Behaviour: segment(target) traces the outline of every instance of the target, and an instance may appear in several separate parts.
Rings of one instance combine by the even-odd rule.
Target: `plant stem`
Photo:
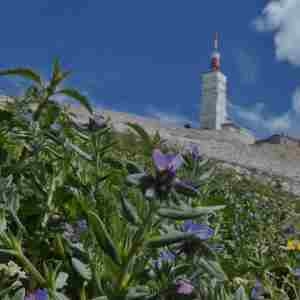
[[[80,300],[87,300],[86,296],[85,287],[85,283],[84,283],[80,291]]]
[[[43,285],[47,282],[46,281],[41,274],[29,260],[23,253],[19,254],[18,253],[18,257],[22,264],[23,264],[24,268],[28,270],[38,282],[42,285]]]
[[[33,115],[33,119],[34,121],[38,121],[42,112],[42,111],[47,104],[48,100],[48,97],[45,97],[47,98],[43,100],[39,103],[37,108]]]
[[[127,257],[127,260],[125,264],[117,282],[118,282],[118,287],[121,291],[124,287],[130,280],[131,275],[129,274],[128,274],[127,270],[133,258],[139,253],[142,248],[144,244],[144,239],[145,234],[147,231],[149,226],[152,222],[152,217],[154,213],[155,210],[152,204],[149,211],[149,212],[142,226],[140,234],[138,234],[138,238],[137,239],[133,244],[131,248]]]

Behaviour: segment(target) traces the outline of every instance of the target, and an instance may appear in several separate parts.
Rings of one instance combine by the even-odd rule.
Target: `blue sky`
[[[292,135],[300,136],[300,68],[300,35],[296,29],[300,24],[300,0],[263,1],[259,0],[243,1],[191,0],[187,1],[173,0],[126,0],[75,0],[28,0],[24,1],[11,0],[0,3],[0,20],[1,26],[0,69],[18,66],[30,66],[47,76],[54,57],[58,56],[65,68],[70,68],[74,73],[69,83],[88,95],[93,103],[101,107],[158,117],[165,121],[192,122],[198,124],[201,87],[200,74],[208,71],[214,31],[220,31],[220,49],[222,57],[222,71],[228,76],[228,83],[231,117],[243,126],[251,129],[257,136],[264,136],[276,132],[285,132]],[[23,82],[1,78],[0,87],[5,93],[12,94],[22,87]]]

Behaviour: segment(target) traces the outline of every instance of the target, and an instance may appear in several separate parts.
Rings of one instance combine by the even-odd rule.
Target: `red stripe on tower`
[[[215,34],[214,41],[214,50],[211,56],[211,69],[212,71],[216,71],[220,70],[220,54],[218,50],[219,39],[217,31]]]

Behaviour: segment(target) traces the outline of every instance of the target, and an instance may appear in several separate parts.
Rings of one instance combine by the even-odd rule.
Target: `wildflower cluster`
[[[270,295],[276,299],[296,299],[299,273],[297,253],[300,248],[297,233],[290,228],[285,228],[284,233],[290,236],[282,238],[282,227],[292,209],[287,200],[276,190],[276,195],[265,189],[227,174],[218,173],[213,163],[202,155],[197,144],[192,144],[185,149],[170,149],[161,139],[157,132],[153,138],[138,124],[126,124],[138,134],[116,133],[105,118],[93,111],[87,98],[78,91],[62,84],[69,72],[63,70],[56,59],[50,79],[45,81],[37,72],[25,68],[0,71],[1,75],[15,75],[25,77],[31,83],[23,96],[17,97],[0,111],[0,298],[7,300],[23,299],[28,300],[70,300],[175,299],[267,299]],[[82,122],[55,99],[59,94],[78,101],[87,111],[87,122]]]
[[[176,177],[177,170],[181,167],[184,162],[182,155],[178,154],[177,155],[171,154],[163,154],[160,149],[154,149],[152,157],[155,168],[155,175],[151,175],[144,173],[133,174],[128,176],[128,181],[135,184],[139,185],[142,189],[144,193],[147,198],[157,198],[162,199],[167,197],[172,191],[176,191],[180,193],[196,195],[197,194],[197,190],[192,184],[187,181],[183,181]]]

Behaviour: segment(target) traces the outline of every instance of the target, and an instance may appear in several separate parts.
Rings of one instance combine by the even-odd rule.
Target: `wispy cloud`
[[[300,87],[297,87],[295,91],[292,98],[292,107],[295,112],[300,115]]]
[[[195,127],[199,126],[196,122],[188,118],[184,115],[180,113],[169,112],[163,111],[151,105],[148,105],[145,110],[145,114],[150,117],[158,119],[161,122],[166,124],[183,126],[185,124],[189,124],[193,127]]]
[[[300,137],[300,114],[293,109],[291,109],[279,115],[274,114],[270,113],[262,102],[259,102],[249,107],[243,107],[235,104],[229,103],[229,110],[233,118],[243,123],[247,127],[251,128],[257,135],[261,136],[277,132],[283,132],[295,136]]]
[[[295,65],[300,65],[300,53],[299,49],[300,39],[300,0],[271,0],[263,10],[262,15],[255,19],[253,23],[255,29],[262,32],[269,31],[274,32],[274,41],[277,60],[285,60]]]
[[[274,44],[277,61],[286,61],[295,66],[300,66],[300,53],[299,49],[300,39],[300,0],[270,0],[263,10],[261,15],[256,18],[252,23],[255,29],[260,32],[272,32],[274,35]],[[235,107],[236,114],[251,122],[253,117],[251,114],[255,115],[257,123],[272,132],[282,130],[292,135],[300,137],[300,87],[297,87],[291,95],[291,104],[289,109],[280,115],[276,116],[269,115],[265,112],[253,110],[248,111],[251,117],[250,119],[248,113],[239,107]]]

